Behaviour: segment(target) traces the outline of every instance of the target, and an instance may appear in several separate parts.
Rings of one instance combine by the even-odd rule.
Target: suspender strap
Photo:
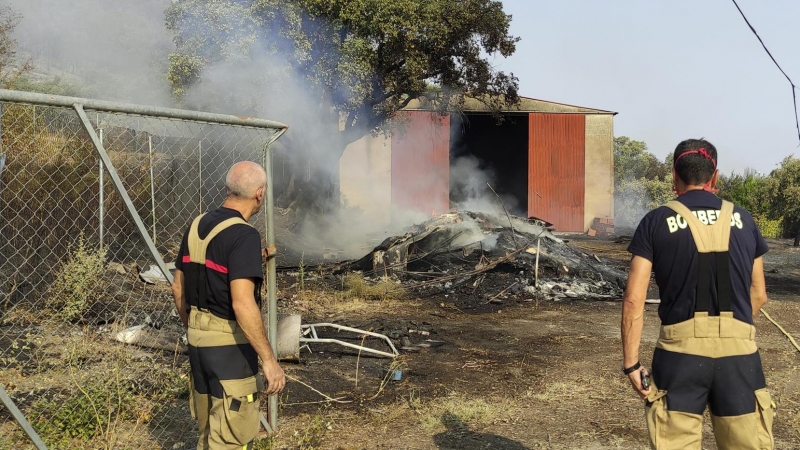
[[[208,291],[207,270],[206,266],[198,265],[194,267],[196,267],[197,273],[197,297],[198,307],[201,311],[208,312]]]
[[[719,308],[721,312],[728,311],[732,311],[732,295],[733,297],[732,281],[730,273],[730,261],[729,252],[720,252],[715,254],[716,260],[716,279]]]
[[[711,295],[711,278],[712,262],[715,258],[713,253],[699,253],[698,256],[696,301],[695,308],[695,312],[709,312],[712,298]]]
[[[190,227],[188,238],[188,250],[191,263],[197,264],[197,282],[196,291],[198,304],[196,306],[202,311],[208,311],[208,286],[206,260],[206,252],[211,240],[224,230],[234,225],[241,224],[251,226],[249,223],[238,217],[227,219],[216,225],[203,240],[199,238],[199,224],[204,214],[194,219]]]
[[[684,205],[676,200],[667,203],[666,206],[682,216],[687,223],[696,244],[699,253],[724,252],[728,251],[731,230],[730,223],[733,210],[733,204],[727,201],[723,201],[720,212],[714,224],[710,225],[705,225]]]
[[[711,295],[712,267],[716,266],[714,270],[719,308],[720,312],[732,310],[731,296],[733,295],[729,263],[729,245],[731,228],[730,224],[734,206],[731,202],[723,201],[720,212],[715,222],[709,225],[704,224],[684,205],[676,200],[673,200],[664,205],[681,215],[687,223],[699,253],[698,257],[697,284],[695,312],[709,312],[711,303]]]
[[[204,239],[200,239],[198,230],[200,221],[203,216],[199,216],[193,222],[191,226],[188,238],[188,249],[191,262],[199,264],[205,265],[206,261],[206,254],[207,248],[211,240],[224,230],[236,224],[241,224],[251,226],[249,223],[238,217],[231,218],[223,221],[216,225],[208,234]]]

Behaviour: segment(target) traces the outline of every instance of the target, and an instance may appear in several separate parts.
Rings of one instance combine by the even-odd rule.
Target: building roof
[[[537,112],[548,113],[568,113],[591,114],[605,114],[616,115],[618,112],[578,106],[521,96],[518,104],[500,109],[504,112],[510,112],[533,113]],[[463,111],[472,112],[488,112],[493,109],[487,104],[489,102],[474,98],[468,97],[464,99]],[[424,98],[419,98],[411,101],[404,110],[434,110],[430,102]]]

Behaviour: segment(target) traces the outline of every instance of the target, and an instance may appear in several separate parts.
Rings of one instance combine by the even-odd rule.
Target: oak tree
[[[766,180],[765,199],[769,205],[770,215],[773,219],[783,218],[784,230],[794,236],[794,246],[800,246],[800,159],[790,156],[782,161],[780,167],[772,171]]]
[[[210,101],[232,95],[236,84],[252,86],[248,94],[237,100],[237,108],[245,102],[278,105],[297,101],[299,105],[287,105],[275,116],[301,129],[289,137],[306,146],[320,145],[316,142],[302,142],[306,121],[319,119],[327,128],[325,139],[330,164],[337,163],[346,145],[379,128],[416,98],[428,99],[432,107],[445,111],[458,108],[467,96],[483,99],[492,108],[518,101],[518,83],[514,76],[495,69],[490,57],[498,53],[506,58],[514,52],[517,39],[509,34],[511,16],[505,13],[501,1],[483,0],[177,0],[167,9],[166,22],[178,49],[170,57],[169,80],[177,97],[186,98],[192,87],[203,85],[204,79],[214,76],[215,69],[226,66],[233,69],[225,72],[230,89],[202,95],[190,100]],[[299,84],[312,101],[304,103],[302,99],[281,98],[287,83]],[[268,88],[263,91],[238,78],[248,68],[253,68]]]

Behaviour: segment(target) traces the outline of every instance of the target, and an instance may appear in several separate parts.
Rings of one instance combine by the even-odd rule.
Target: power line
[[[750,29],[757,38],[768,55],[776,66],[788,81],[791,85],[794,109],[797,130],[798,132],[798,138],[800,141],[800,122],[798,119],[796,91],[797,87],[786,73],[780,66],[747,18],[735,0],[732,0],[737,9]]]

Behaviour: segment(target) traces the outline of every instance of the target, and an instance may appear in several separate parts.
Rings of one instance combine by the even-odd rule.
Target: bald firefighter
[[[651,447],[658,450],[679,449],[701,450],[703,413],[708,405],[718,449],[772,449],[773,405],[767,388],[756,343],[753,319],[767,300],[762,257],[769,249],[749,212],[713,195],[718,177],[716,148],[706,140],[689,139],[678,144],[673,157],[673,182],[678,198],[648,213],[641,221],[628,248],[632,255],[622,314],[623,369],[634,389],[645,402],[647,423]],[[639,353],[644,308],[651,272],[655,274],[661,300],[659,311],[661,326],[652,362],[652,375],[640,366]],[[651,375],[649,386],[643,386],[643,376]]]
[[[264,331],[260,308],[260,290],[263,279],[261,242],[260,233],[246,221],[259,211],[263,201],[268,177],[261,165],[251,162],[241,162],[232,166],[226,176],[227,196],[221,208],[195,218],[183,239],[176,262],[176,270],[172,289],[176,306],[187,332],[190,366],[190,409],[199,426],[198,450],[239,450],[252,448],[252,444],[259,431],[259,393],[264,387],[259,371],[259,357],[266,382],[266,395],[281,393],[285,384],[284,372],[277,362]]]

